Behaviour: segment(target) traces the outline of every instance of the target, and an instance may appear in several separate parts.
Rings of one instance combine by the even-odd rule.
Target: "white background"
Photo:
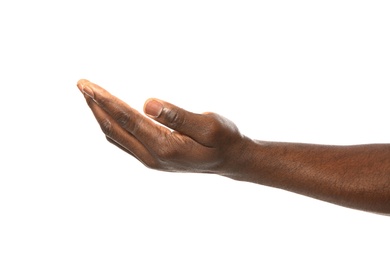
[[[390,7],[387,1],[79,1],[0,1],[0,48],[1,124],[0,148],[1,152],[0,177],[0,259],[296,259],[389,259],[388,240],[390,221],[387,217],[340,207],[284,191],[210,175],[167,173],[150,170],[106,141],[75,84],[81,78],[86,78],[104,87],[137,109],[142,109],[143,103],[149,97],[161,98],[195,112],[214,111],[226,116],[236,123],[244,134],[260,140],[338,144],[390,142],[389,104],[390,68]]]

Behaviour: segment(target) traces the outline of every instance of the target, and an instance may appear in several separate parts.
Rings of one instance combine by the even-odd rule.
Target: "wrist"
[[[242,135],[241,141],[237,142],[235,146],[230,149],[229,157],[226,161],[226,165],[221,172],[220,175],[241,181],[253,181],[255,175],[254,173],[260,169],[261,159],[264,149],[264,145],[260,142],[247,137]]]

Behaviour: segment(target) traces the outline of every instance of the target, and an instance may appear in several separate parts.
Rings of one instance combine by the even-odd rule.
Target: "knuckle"
[[[185,122],[185,120],[184,116],[182,116],[178,109],[172,109],[168,111],[167,111],[165,117],[170,127],[174,129],[180,128]]]
[[[114,116],[116,123],[118,123],[120,127],[124,128],[125,129],[129,132],[136,135],[144,126],[144,120],[146,120],[142,117],[138,118],[132,118],[130,113],[129,113],[125,111],[118,111]]]
[[[100,92],[102,91],[95,91],[95,98],[96,102],[100,105],[99,106],[103,107],[107,107],[110,102],[111,102],[109,98],[103,93]]]
[[[128,126],[128,125],[130,121],[130,117],[129,113],[128,113],[124,111],[119,111],[115,116],[116,120],[119,124],[120,126],[124,127]]]
[[[211,114],[208,114],[209,119],[210,119],[206,129],[205,128],[205,132],[210,139],[211,140],[215,140],[219,138],[220,138],[224,128],[223,122],[221,122],[220,118],[217,114],[213,113],[209,113]]]
[[[144,118],[140,118],[136,123],[131,121],[129,117],[129,119],[128,122],[123,126],[126,130],[135,135],[137,135],[144,127]]]
[[[106,118],[104,119],[103,120],[99,122],[99,124],[102,130],[105,135],[111,137],[113,132],[113,128],[111,123],[109,119]]]

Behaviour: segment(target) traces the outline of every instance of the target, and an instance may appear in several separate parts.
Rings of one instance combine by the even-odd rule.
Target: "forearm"
[[[237,180],[246,181],[283,189],[347,207],[379,213],[390,213],[390,145],[384,144],[376,144],[349,146],[334,146],[307,144],[268,142],[255,141],[246,138],[244,149],[239,154],[237,168],[225,175]]]

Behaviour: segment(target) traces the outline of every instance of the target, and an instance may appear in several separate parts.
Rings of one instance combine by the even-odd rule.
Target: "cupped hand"
[[[158,170],[188,172],[223,173],[234,172],[236,161],[242,152],[246,139],[239,131],[235,124],[229,120],[215,113],[196,114],[185,110],[167,102],[156,99],[150,99],[145,102],[144,108],[145,116],[101,87],[87,80],[83,79],[78,81],[77,86],[84,95],[86,100],[108,141],[125,151],[136,158],[148,167]],[[154,120],[162,124],[157,124]]]

